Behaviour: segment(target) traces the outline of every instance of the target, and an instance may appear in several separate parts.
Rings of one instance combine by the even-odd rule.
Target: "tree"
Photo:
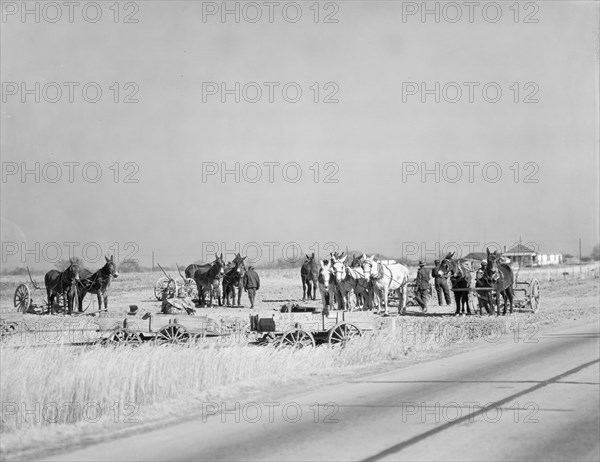
[[[590,257],[591,259],[596,261],[600,260],[600,244],[596,244],[592,250]]]
[[[140,266],[138,261],[133,259],[125,259],[119,266],[119,271],[124,273],[131,272],[140,272],[141,270]]]

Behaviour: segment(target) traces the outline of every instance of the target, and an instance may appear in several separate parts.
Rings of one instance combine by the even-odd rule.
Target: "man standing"
[[[430,274],[425,268],[425,264],[423,261],[419,261],[419,269],[417,273],[416,282],[416,296],[415,298],[422,310],[422,312],[427,312],[427,306],[429,295],[431,291],[430,280]]]
[[[479,288],[489,288],[488,284],[483,280],[487,264],[487,260],[482,260],[479,269],[477,269],[475,277],[475,285],[477,296],[478,302],[479,314],[482,314],[482,309],[486,310],[489,315],[493,314],[493,308],[492,301],[491,292],[484,290],[476,290]]]
[[[437,293],[438,303],[439,306],[443,306],[443,299],[445,297],[446,305],[450,305],[451,303],[450,293],[446,277],[444,273],[440,271],[440,260],[436,259],[434,262],[435,267],[432,270],[431,274],[434,279],[434,285]]]
[[[254,308],[254,303],[256,291],[260,289],[260,280],[258,274],[254,270],[254,266],[249,266],[249,267],[244,276],[244,289],[248,294],[249,299],[251,304],[250,308]]]

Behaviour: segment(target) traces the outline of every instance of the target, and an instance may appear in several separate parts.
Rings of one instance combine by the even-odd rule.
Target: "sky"
[[[585,256],[599,240],[598,1],[574,1],[499,2],[500,11],[484,2],[470,14],[463,2],[426,2],[426,9],[440,11],[422,16],[421,2],[382,1],[284,2],[270,14],[265,2],[227,2],[227,8],[240,13],[221,16],[221,2],[181,1],[120,2],[116,19],[114,2],[100,1],[100,19],[95,8],[58,11],[46,2],[25,2],[35,12],[22,16],[22,2],[2,2],[0,76],[2,83],[1,120],[1,162],[2,266],[46,266],[71,252],[95,267],[104,255],[137,259],[146,266],[153,259],[165,265],[211,259],[214,251],[239,251],[264,260],[348,248],[389,255],[433,259],[436,253],[457,248],[459,254],[512,245],[520,240],[543,253],[578,253],[579,237]]]

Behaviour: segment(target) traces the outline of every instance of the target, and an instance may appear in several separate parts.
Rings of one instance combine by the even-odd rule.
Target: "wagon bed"
[[[207,337],[213,337],[229,335],[238,331],[237,326],[223,322],[219,322],[207,316],[187,315],[183,314],[179,315],[145,312],[139,313],[130,311],[119,313],[101,313],[94,321],[98,326],[98,330],[101,334],[103,343],[114,344],[127,344],[135,346],[150,341],[159,344],[180,344]]]
[[[275,313],[269,317],[262,317],[258,314],[250,316],[250,331],[263,336],[258,343],[272,343],[278,346],[302,347],[313,346],[319,343],[338,344],[345,345],[351,338],[362,335],[363,332],[373,330],[376,322],[380,318],[371,312],[356,312],[335,310],[328,313],[309,312]]]

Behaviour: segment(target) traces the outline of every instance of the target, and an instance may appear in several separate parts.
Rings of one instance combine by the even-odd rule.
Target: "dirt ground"
[[[249,301],[246,293],[242,294],[242,307],[234,307],[218,306],[215,300],[213,308],[197,308],[197,314],[217,319],[228,318],[249,319],[250,314],[260,313],[268,317],[288,302],[309,307],[318,307],[322,306],[318,292],[315,300],[302,301],[302,289],[299,267],[290,269],[272,269],[258,270],[262,288],[258,291],[254,309],[249,309]],[[564,270],[555,269],[552,271],[524,270],[519,273],[519,281],[526,281],[533,277],[539,278],[541,285],[541,302],[539,314],[550,313],[565,307],[565,303],[575,300],[569,296],[575,286],[588,283],[591,291],[598,290],[598,270],[596,265],[579,274],[576,268]],[[155,298],[153,289],[156,281],[164,274],[158,272],[122,273],[111,283],[108,307],[111,312],[121,312],[128,311],[130,305],[137,305],[140,311],[153,312],[160,312],[160,302]],[[27,283],[31,291],[32,287],[26,276],[1,276],[0,281],[0,308],[4,311],[14,311],[13,298],[16,287],[21,283]],[[454,313],[454,300],[451,306],[439,306],[435,292],[429,303],[428,316],[447,316]],[[97,296],[90,294],[83,303],[87,314],[98,310]],[[42,305],[47,297],[44,290],[34,290],[31,295],[34,305]],[[407,316],[422,316],[420,308],[415,306],[407,306]],[[398,306],[397,301],[391,301],[389,310],[390,316],[397,316]],[[40,274],[33,277],[42,286],[43,278]],[[411,267],[411,280],[416,274],[416,269]],[[522,292],[518,292],[517,299],[524,297]],[[568,277],[561,274],[568,271]],[[175,279],[180,282],[179,275]]]

